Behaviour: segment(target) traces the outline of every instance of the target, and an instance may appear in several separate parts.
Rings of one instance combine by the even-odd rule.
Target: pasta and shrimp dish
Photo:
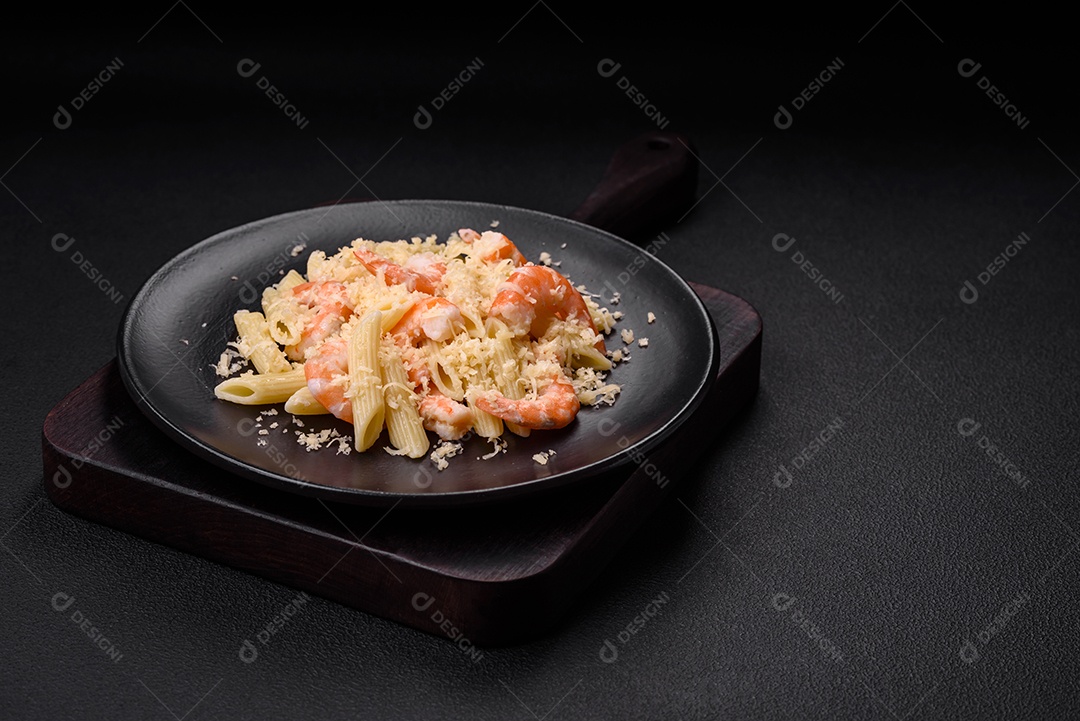
[[[442,441],[457,441],[471,432],[491,441],[499,451],[505,431],[521,436],[571,425],[582,405],[613,404],[620,389],[605,378],[622,351],[608,352],[604,341],[620,315],[602,307],[553,267],[546,252],[538,265],[528,262],[511,240],[499,232],[461,229],[439,244],[435,236],[383,242],[358,239],[331,256],[317,250],[308,257],[305,276],[294,269],[262,292],[261,312],[241,310],[233,315],[238,337],[219,362],[218,373],[227,376],[249,361],[255,369],[226,379],[215,387],[216,398],[246,405],[278,404],[295,416],[329,414],[352,426],[352,449],[363,452],[375,446],[385,427],[390,441],[386,452],[420,459],[429,452],[431,431]]]

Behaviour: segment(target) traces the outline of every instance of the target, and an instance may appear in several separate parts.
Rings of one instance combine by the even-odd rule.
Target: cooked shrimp
[[[596,328],[582,296],[564,276],[550,267],[529,265],[516,269],[499,288],[490,308],[489,315],[505,322],[508,328],[517,335],[529,334],[534,338],[540,338],[554,320],[574,320],[585,324],[596,334]],[[594,346],[603,353],[606,349],[602,336],[598,335],[599,339]]]
[[[410,345],[414,345],[423,338],[441,342],[452,340],[458,329],[463,328],[463,319],[460,311],[454,303],[442,297],[426,297],[413,305],[391,330],[392,334],[404,337]]]
[[[509,238],[503,234],[493,231],[485,231],[482,235],[471,229],[463,228],[458,231],[458,236],[467,243],[476,247],[482,259],[487,262],[496,262],[509,258],[515,266],[523,266],[527,261],[525,256],[520,252]]]
[[[289,357],[295,360],[303,360],[308,349],[315,346],[338,331],[351,314],[352,310],[346,288],[342,283],[333,281],[303,283],[294,287],[292,292],[298,301],[316,310],[315,315],[302,331],[300,340],[296,345],[285,347]]]
[[[419,404],[419,412],[425,429],[435,432],[442,440],[457,440],[466,435],[473,425],[473,415],[470,409],[465,405],[436,392],[424,397]]]
[[[422,253],[411,256],[404,265],[399,265],[371,251],[363,249],[354,249],[354,255],[371,273],[377,274],[381,271],[387,285],[403,285],[410,291],[416,290],[433,296],[441,283],[447,266],[432,253]]]
[[[472,426],[473,418],[471,410],[465,405],[442,394],[434,385],[429,368],[425,365],[407,368],[409,377],[422,396],[417,407],[425,429],[436,432],[443,440],[457,440],[464,436]],[[441,342],[451,340],[462,325],[462,317],[459,309],[449,300],[439,297],[427,297],[416,303],[399,321],[391,331],[400,345],[415,346],[425,339]]]
[[[351,400],[345,395],[349,382],[347,352],[347,341],[339,336],[326,341],[322,344],[314,355],[305,362],[304,370],[308,388],[312,395],[334,416],[352,424],[353,417]]]
[[[476,404],[478,408],[507,422],[533,429],[554,429],[563,428],[574,420],[580,407],[572,384],[564,378],[557,378],[535,399],[510,400],[497,391],[489,391],[477,396]]]
[[[418,411],[425,429],[434,432],[443,440],[457,440],[463,437],[473,425],[473,414],[469,407],[442,394],[432,382],[430,371],[426,365],[408,368],[408,376],[421,393],[427,392],[419,400]]]

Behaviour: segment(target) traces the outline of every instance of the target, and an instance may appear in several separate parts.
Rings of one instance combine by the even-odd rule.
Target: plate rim
[[[649,258],[671,276],[694,303],[695,310],[704,320],[709,330],[707,374],[690,399],[662,425],[647,436],[606,458],[556,474],[491,488],[428,492],[415,494],[329,486],[269,471],[217,449],[182,430],[145,395],[130,372],[127,344],[136,321],[134,310],[155,283],[160,281],[187,258],[202,252],[203,248],[226,241],[228,236],[318,211],[321,205],[264,217],[219,231],[180,251],[157,268],[140,286],[127,303],[118,327],[116,342],[118,366],[124,387],[143,414],[183,449],[211,463],[221,470],[274,489],[315,498],[371,507],[404,504],[414,508],[463,506],[470,507],[563,488],[576,481],[586,482],[629,463],[633,456],[653,450],[679,430],[704,401],[716,380],[722,356],[715,322],[699,296],[682,276],[651,252]],[[531,214],[547,220],[587,229],[638,253],[647,253],[643,247],[598,227],[549,212],[504,204],[465,200],[411,199],[362,201],[336,204],[330,208],[368,207],[372,204],[461,208],[465,206],[488,210]]]

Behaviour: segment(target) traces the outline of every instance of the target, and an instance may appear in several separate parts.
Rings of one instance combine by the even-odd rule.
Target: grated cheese
[[[549,451],[536,453],[532,457],[535,462],[541,465],[546,465],[550,457],[556,455],[556,451],[552,449],[547,450]]]
[[[220,356],[217,364],[211,366],[219,377],[227,377],[232,375],[243,368],[248,364],[248,359],[239,350],[239,342],[237,341],[228,344],[226,348]]]
[[[351,451],[351,437],[340,433],[336,428],[328,428],[307,433],[299,431],[293,431],[296,435],[298,444],[304,447],[306,451],[319,450],[325,447],[337,446],[337,453],[348,455]]]
[[[457,456],[462,452],[463,448],[461,443],[444,440],[440,442],[432,452],[429,457],[439,471],[445,470],[449,466],[448,459]]]
[[[478,460],[488,460],[495,457],[501,453],[506,453],[508,448],[508,442],[500,438],[490,438],[486,440],[493,444],[493,450],[486,454],[478,457]]]

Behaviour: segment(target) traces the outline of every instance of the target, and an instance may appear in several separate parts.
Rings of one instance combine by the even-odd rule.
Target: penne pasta
[[[285,411],[295,415],[320,415],[329,414],[329,412],[312,394],[306,384],[293,393],[285,402]]]
[[[611,360],[595,348],[584,344],[582,344],[572,350],[574,358],[578,361],[578,365],[604,371],[611,369],[612,365]]]
[[[382,431],[385,415],[385,406],[382,393],[379,354],[381,334],[381,312],[376,310],[365,315],[353,329],[348,344],[348,370],[354,429],[354,446],[357,451],[365,451],[375,443]]]
[[[262,305],[271,337],[280,345],[294,345],[301,340],[302,324],[296,307],[292,300],[292,289],[305,282],[303,276],[295,270],[290,270],[277,285],[266,288],[262,297]]]
[[[460,378],[450,366],[440,363],[440,348],[438,343],[429,340],[425,343],[427,350],[432,381],[441,394],[458,401],[464,400],[465,394],[464,387]]]
[[[470,336],[479,338],[483,337],[485,333],[483,324],[478,313],[462,311],[462,321],[466,331]]]
[[[270,334],[266,320],[262,313],[242,310],[234,313],[234,321],[240,338],[239,349],[252,363],[260,374],[277,373],[292,371],[292,365]]]
[[[394,349],[392,342],[386,341],[381,356],[381,373],[386,411],[386,422],[391,444],[403,454],[413,458],[420,458],[426,455],[430,444],[418,412],[413,391],[401,358]]]
[[[244,405],[260,405],[282,403],[286,401],[301,388],[306,388],[306,380],[303,368],[285,373],[265,374],[256,374],[249,372],[236,377],[227,379],[216,386],[214,392],[217,398]]]
[[[306,268],[306,275],[309,281],[316,282],[332,279],[333,275],[332,271],[328,268],[328,264],[326,254],[321,250],[316,250],[309,255]]]
[[[501,393],[507,398],[514,400],[523,398],[525,394],[524,390],[518,382],[520,375],[520,369],[512,335],[502,322],[494,319],[488,322],[487,329],[488,337],[492,339],[495,347],[494,357],[495,367],[495,383]],[[527,437],[532,433],[530,429],[507,421],[506,426],[513,434],[523,437]]]
[[[390,303],[383,304],[385,307],[380,306],[379,309],[382,313],[382,331],[387,332],[394,328],[404,315],[413,306],[414,302],[411,298],[404,302],[396,304]]]
[[[473,398],[468,396],[468,403],[473,415],[473,428],[477,434],[486,439],[498,438],[503,434],[504,428],[503,420],[482,410],[474,405]]]

